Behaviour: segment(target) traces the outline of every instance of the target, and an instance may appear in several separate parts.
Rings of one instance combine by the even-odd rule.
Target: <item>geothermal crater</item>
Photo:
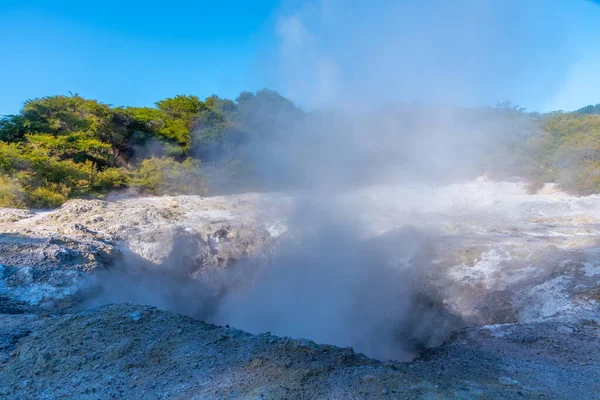
[[[0,310],[3,320],[0,345],[0,394],[7,398],[53,397],[71,389],[88,399],[149,393],[157,398],[333,398],[393,396],[492,397],[542,396],[581,399],[598,390],[600,271],[599,248],[600,196],[574,197],[555,191],[551,184],[535,195],[527,194],[524,186],[514,182],[493,182],[484,179],[440,187],[413,185],[368,187],[336,194],[251,194],[206,198],[195,196],[125,199],[116,201],[74,200],[51,212],[0,210]]]

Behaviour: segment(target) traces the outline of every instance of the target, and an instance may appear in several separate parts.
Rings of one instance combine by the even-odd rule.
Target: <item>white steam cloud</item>
[[[288,217],[289,234],[278,245],[268,266],[258,266],[248,259],[234,267],[249,271],[241,276],[248,280],[214,297],[185,281],[185,291],[175,278],[171,283],[160,278],[161,294],[155,303],[177,310],[177,304],[187,304],[180,311],[256,333],[265,331],[353,348],[380,359],[411,359],[421,347],[436,345],[452,330],[470,323],[446,308],[433,290],[424,290],[424,279],[432,261],[426,256],[431,236],[420,227],[402,227],[383,236],[374,236],[364,216],[373,205],[368,202],[346,201],[350,192],[377,184],[394,185],[417,181],[432,184],[460,178],[471,178],[484,169],[488,154],[536,130],[529,118],[518,113],[467,109],[456,106],[490,104],[506,99],[527,99],[531,91],[542,97],[558,89],[542,77],[552,75],[558,86],[566,68],[558,54],[567,50],[563,38],[566,27],[545,1],[475,0],[374,1],[370,2],[327,0],[285,8],[275,27],[281,44],[277,60],[284,94],[312,111],[299,119],[288,114],[272,115],[273,109],[257,110],[256,119],[273,121],[277,128],[271,137],[258,136],[250,147],[253,161],[271,187],[300,189],[295,195],[295,207]],[[164,301],[172,290],[178,300],[189,290],[190,298],[183,301]],[[538,47],[541,38],[553,45],[540,51]],[[195,308],[189,302],[207,302]]]
[[[550,74],[560,83],[565,67],[556,56],[563,51],[563,22],[542,1],[467,1],[351,2],[331,0],[307,4],[280,17],[276,28],[280,39],[281,79],[290,97],[309,107],[327,111],[312,113],[271,140],[257,142],[257,162],[271,181],[300,183],[304,189],[289,220],[292,238],[280,244],[269,268],[258,271],[250,287],[226,295],[213,320],[256,332],[266,331],[354,348],[376,358],[410,359],[420,347],[438,344],[449,331],[467,323],[444,307],[435,294],[423,292],[423,278],[429,267],[428,257],[419,257],[428,246],[428,237],[418,229],[405,233],[390,233],[384,238],[365,239],[369,225],[359,218],[371,205],[363,203],[344,203],[344,193],[374,184],[400,184],[414,181],[433,183],[450,179],[473,177],[484,169],[486,156],[514,140],[535,132],[531,121],[518,113],[461,109],[457,106],[491,104],[506,98],[523,99],[531,91],[550,94],[556,89],[539,77]],[[554,46],[541,54],[537,48],[540,37]]]

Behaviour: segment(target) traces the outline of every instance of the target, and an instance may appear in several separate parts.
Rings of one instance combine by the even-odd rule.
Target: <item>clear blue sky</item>
[[[215,93],[225,97],[236,96],[240,91],[259,89],[252,77],[256,69],[259,53],[268,49],[268,33],[271,29],[278,1],[272,0],[248,1],[169,1],[165,2],[116,0],[92,1],[40,0],[0,0],[0,114],[15,113],[25,99],[54,94],[65,94],[69,91],[117,105],[150,105],[160,99],[180,93],[195,94],[204,97]]]
[[[233,98],[241,91],[271,87],[304,104],[310,104],[311,95],[293,88],[304,89],[312,84],[321,87],[347,86],[361,79],[360,73],[394,75],[394,65],[376,73],[369,69],[348,69],[339,73],[340,63],[354,64],[355,49],[385,47],[379,42],[362,43],[350,33],[355,24],[371,32],[378,32],[379,21],[386,21],[388,29],[375,36],[389,35],[396,25],[385,19],[393,2],[380,1],[371,8],[358,1],[322,1],[282,3],[276,0],[184,1],[158,2],[149,1],[105,0],[101,2],[54,0],[0,0],[0,114],[16,113],[26,99],[55,94],[66,94],[70,91],[114,105],[151,105],[157,100],[177,94],[195,94],[203,98],[212,94]],[[537,80],[536,88],[547,87],[553,90],[502,91],[504,84],[492,85],[481,78],[476,82],[500,97],[496,100],[508,99],[536,110],[562,109],[568,110],[592,103],[600,103],[600,3],[589,0],[524,0],[514,4],[530,4],[535,11],[522,13],[527,43],[517,55],[524,68],[508,71],[523,82]],[[437,59],[435,52],[420,60],[408,75]],[[287,58],[288,65],[276,65],[277,55],[287,50],[299,56]],[[367,80],[374,90],[384,90],[388,81],[372,82]],[[560,36],[553,31],[554,23],[562,26]],[[521,43],[520,37],[511,37],[509,43]],[[282,76],[293,77],[293,84],[287,84]],[[508,23],[520,16],[508,14]],[[434,75],[439,71],[434,68],[424,68]],[[330,74],[337,74],[336,83],[328,78]],[[544,13],[538,17],[540,4],[544,6]],[[434,7],[440,0],[427,0]],[[316,67],[313,76],[305,71]],[[374,17],[363,24],[371,12]],[[293,70],[282,74],[280,68]],[[411,81],[410,74],[403,85]]]

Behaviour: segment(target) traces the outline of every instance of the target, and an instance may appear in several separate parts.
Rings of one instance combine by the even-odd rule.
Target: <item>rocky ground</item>
[[[256,336],[231,328],[214,326],[187,317],[142,306],[119,304],[63,316],[2,315],[0,327],[0,349],[4,363],[0,368],[0,396],[7,399],[79,398],[84,399],[130,398],[151,399],[376,399],[397,398],[508,399],[519,398],[595,399],[600,391],[600,365],[597,347],[600,330],[594,323],[565,324],[548,322],[533,324],[492,326],[465,330],[455,333],[444,346],[426,352],[421,358],[409,363],[375,361],[348,349],[316,344],[307,340],[276,337],[267,333]]]
[[[126,199],[111,201],[75,200],[54,211],[0,210],[0,397],[9,399],[52,398],[379,398],[600,398],[600,326],[600,243],[600,196],[577,198],[556,192],[549,186],[536,195],[527,195],[520,184],[479,181],[433,189],[417,186],[366,188],[315,201],[335,204],[335,209],[355,222],[352,229],[369,250],[388,255],[386,262],[397,271],[411,271],[411,293],[397,335],[406,347],[406,334],[416,339],[408,362],[373,360],[350,349],[312,343],[301,336],[344,347],[346,342],[303,327],[321,316],[291,312],[277,316],[278,325],[268,321],[271,303],[289,304],[287,287],[256,285],[260,292],[228,302],[228,294],[245,278],[251,286],[255,275],[244,275],[249,266],[278,264],[279,242],[303,240],[295,210],[302,195],[254,194],[207,198],[192,196]],[[298,294],[305,304],[326,302],[318,292],[341,286],[333,280],[332,286],[310,285]],[[324,244],[310,260],[321,272],[334,257],[323,252]],[[373,302],[376,311],[384,307],[362,286],[357,286],[361,304]],[[234,326],[259,335],[203,323],[200,319]],[[220,303],[242,312],[214,315]],[[381,354],[357,344],[356,349],[386,360]],[[290,288],[302,287],[301,279],[292,279]],[[374,258],[360,258],[366,269]],[[296,339],[258,333],[268,331]],[[352,325],[340,324],[341,329],[352,329]],[[384,289],[396,287],[392,280]]]
[[[186,268],[185,274],[191,277],[201,274],[204,270],[222,268],[235,261],[266,253],[282,229],[275,218],[266,225],[257,220],[261,212],[256,194],[225,198],[214,197],[209,199],[193,196],[130,199],[112,202],[96,200],[74,200],[51,212],[35,212],[0,208],[0,311],[8,312],[12,309],[68,310],[77,305],[82,291],[90,284],[96,273],[127,264],[136,264],[148,270],[157,267]]]

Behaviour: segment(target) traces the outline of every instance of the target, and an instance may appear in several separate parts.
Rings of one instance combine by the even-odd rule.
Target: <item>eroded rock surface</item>
[[[260,210],[255,196],[249,195],[207,199],[195,196],[130,199],[111,202],[96,200],[73,200],[51,212],[29,212],[7,209],[0,209],[0,286],[4,307],[22,302],[46,309],[70,307],[80,290],[93,284],[90,280],[91,273],[128,263],[143,262],[148,269],[153,265],[174,265],[188,269],[189,276],[208,268],[222,268],[238,260],[267,253],[275,236],[269,232],[271,225],[261,225],[257,220]]]
[[[232,328],[219,327],[156,309],[122,303],[60,317],[15,316],[3,317],[0,334],[0,396],[5,399],[56,398],[96,399],[117,398],[174,399],[418,399],[511,399],[534,398],[595,399],[600,389],[600,354],[597,346],[600,330],[596,324],[572,324],[548,323],[498,326],[469,329],[457,332],[442,346],[409,363],[375,361],[353,351],[303,340],[277,337],[267,334],[254,336]],[[18,329],[6,324],[7,318],[22,319]]]
[[[390,260],[399,266],[424,271],[423,289],[469,323],[482,324],[521,322],[571,317],[597,320],[600,295],[600,195],[578,198],[554,191],[549,187],[537,195],[528,195],[520,184],[477,181],[434,189],[421,186],[375,187],[339,194],[334,201],[363,223],[356,230],[364,239],[385,244]],[[81,288],[89,287],[91,272],[140,264],[147,270],[176,269],[191,278],[201,278],[208,272],[231,266],[240,260],[267,258],[280,238],[294,236],[297,222],[288,218],[298,197],[278,194],[246,194],[233,196],[206,198],[190,196],[128,199],[116,201],[74,200],[51,212],[36,212],[0,209],[0,305],[23,303],[42,308],[68,308],[74,303]],[[421,242],[410,244],[414,236],[422,236]],[[315,198],[310,201],[327,203],[332,200]]]

